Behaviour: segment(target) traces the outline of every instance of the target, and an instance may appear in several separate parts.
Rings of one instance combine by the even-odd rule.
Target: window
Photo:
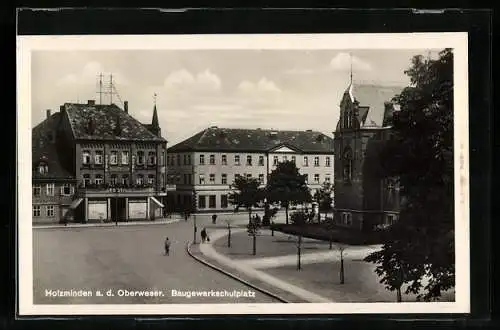
[[[258,162],[259,166],[264,166],[264,156],[259,156],[259,160]]]
[[[211,165],[215,165],[215,154],[214,156],[213,154],[209,156],[209,164]]]
[[[221,183],[223,184],[227,184],[227,174],[222,174],[221,178],[222,176]]]
[[[227,155],[222,155],[221,158],[221,164],[223,165],[227,165]]]
[[[205,184],[205,178],[203,174],[199,174],[199,184]]]
[[[234,158],[235,165],[239,166],[240,164],[240,157],[239,155],[235,155]]]
[[[307,167],[308,165],[308,157],[306,156],[304,156],[303,161],[303,166]]]
[[[330,161],[330,157],[328,155],[325,159],[325,165],[326,167],[330,167],[331,165]]]
[[[117,165],[118,161],[118,156],[117,151],[111,151],[110,156],[110,164],[113,165]]]
[[[86,150],[85,149],[82,153],[82,162],[84,165],[89,164],[90,164],[91,160],[91,156],[90,151]]]
[[[331,183],[331,179],[330,174],[326,174],[325,179],[325,183]]]
[[[252,178],[252,174],[251,173],[247,173],[249,174],[246,174],[246,179],[248,180]]]
[[[227,208],[228,206],[228,196],[224,194],[225,195],[221,195],[221,208]]]
[[[344,152],[343,159],[343,172],[344,180],[350,182],[352,179],[352,170],[353,172],[352,165],[352,155],[351,150],[350,148],[346,148]]]
[[[395,214],[386,214],[384,218],[384,225],[386,226],[390,226],[394,224],[397,220],[397,215]]]
[[[264,182],[264,174],[259,174],[259,181],[262,185]]]
[[[319,157],[317,156],[315,157],[314,158],[314,166],[317,167],[319,166]]]
[[[287,162],[287,156],[285,155],[283,157],[282,156],[283,162]]]
[[[69,184],[63,184],[63,186],[61,188],[61,195],[66,196],[67,196],[71,195],[71,185]]]
[[[151,151],[149,152],[148,153],[148,164],[151,165],[156,165],[156,152],[152,151]]]
[[[139,185],[143,185],[144,183],[144,176],[142,174],[138,174],[140,175],[137,175],[136,180],[136,184]]]
[[[41,215],[41,207],[38,205],[34,205],[33,208],[33,217],[40,217]]]
[[[187,155],[184,154],[183,157],[183,163],[184,165],[188,165],[187,160]]]
[[[121,164],[124,165],[128,165],[129,163],[129,151],[122,151],[121,156]]]
[[[176,159],[177,157],[177,165],[180,166],[181,164],[181,155],[179,154],[178,153]]]
[[[240,174],[234,174],[234,181],[235,181],[240,178]]]
[[[46,185],[46,190],[47,196],[54,196],[55,184],[53,183],[51,183]]]
[[[138,151],[137,154],[137,165],[144,165],[144,152],[142,151]]]
[[[100,185],[103,184],[103,176],[101,174],[97,174],[95,177],[95,183],[96,185]]]
[[[251,155],[247,155],[246,161],[246,165],[248,166],[252,166],[252,157]]]
[[[319,184],[320,182],[320,175],[318,174],[314,174],[314,183]]]
[[[165,151],[162,151],[160,161],[160,165],[164,165],[165,155]]]
[[[49,217],[54,217],[55,215],[55,209],[53,205],[48,205],[46,208],[46,216]]]
[[[191,156],[189,153],[187,156],[188,165],[191,165]]]
[[[308,174],[304,174],[305,182],[307,184],[309,179],[309,175]]]
[[[41,186],[39,185],[34,185],[33,188],[33,195],[36,196],[40,196],[41,194]]]
[[[343,212],[342,215],[342,224],[347,226],[351,226],[352,224],[352,214],[348,212]]]
[[[209,176],[209,180],[210,184],[214,184],[215,182],[215,174],[210,174]]]
[[[155,181],[155,175],[149,174],[148,177],[148,184],[150,185],[154,185]]]
[[[276,166],[278,165],[278,156],[273,156],[273,165]]]
[[[129,176],[127,175],[122,175],[122,184],[124,185],[128,185],[129,181]]]
[[[199,165],[205,165],[205,160],[204,155],[199,155]]]
[[[112,174],[110,177],[110,184],[112,185],[116,185],[117,183],[117,176],[116,174]]]
[[[44,174],[48,173],[48,165],[44,163],[40,163],[38,167],[38,171],[40,174]]]
[[[98,165],[102,165],[103,163],[103,152],[99,150],[95,152],[95,164]]]
[[[210,195],[209,198],[209,208],[216,208],[216,195]]]
[[[204,195],[200,195],[198,198],[198,206],[200,209],[205,208],[206,208],[206,196]]]
[[[90,176],[89,174],[84,174],[83,177],[83,185],[86,186],[90,185],[91,181]]]
[[[296,163],[296,156],[291,156],[291,162]]]

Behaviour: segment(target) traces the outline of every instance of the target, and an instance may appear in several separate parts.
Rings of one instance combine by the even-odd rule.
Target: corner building
[[[228,203],[228,197],[231,192],[230,186],[239,175],[259,179],[262,185],[266,185],[268,176],[280,161],[291,161],[295,162],[301,174],[306,174],[308,185],[313,193],[325,182],[333,182],[333,139],[322,133],[310,130],[306,131],[280,131],[276,130],[220,128],[213,126],[202,131],[168,149],[168,183],[176,186],[176,191],[169,194],[168,203],[172,211],[194,208],[194,212],[212,212],[231,211],[235,208]]]
[[[398,106],[389,101],[396,95],[401,92],[402,88],[371,85],[362,85],[350,84],[344,93],[340,106],[340,116],[334,135],[335,165],[334,206],[334,219],[338,225],[363,230],[372,230],[377,227],[386,227],[397,221],[399,215],[400,201],[398,181],[394,178],[384,178],[378,156],[385,143],[391,137],[391,125],[393,116],[397,114]]]
[[[33,222],[53,222],[70,221],[81,222],[151,220],[163,216],[167,191],[173,188],[166,185],[166,154],[167,142],[161,135],[156,105],[153,110],[153,118],[151,124],[142,124],[128,113],[128,102],[125,100],[123,109],[114,104],[98,105],[91,99],[87,104],[67,103],[61,106],[59,112],[52,114],[47,109],[47,118],[33,129]]]

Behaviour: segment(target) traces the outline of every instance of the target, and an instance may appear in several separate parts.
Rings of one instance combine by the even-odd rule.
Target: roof
[[[61,114],[59,112],[53,114],[32,129],[32,167],[33,179],[74,179],[74,177],[66,168],[57,151],[56,136],[56,130],[60,120]],[[46,163],[49,172],[42,174],[36,169],[40,163]]]
[[[130,115],[114,104],[107,105],[84,104],[66,103],[64,107],[69,119],[72,131],[75,139],[100,140],[135,140],[165,142],[165,139],[161,138],[150,132],[148,128]]]
[[[348,93],[352,101],[358,101],[360,107],[369,107],[368,114],[360,113],[360,115],[365,116],[365,120],[362,121],[363,126],[383,126],[384,118],[386,111],[385,104],[392,101],[393,98],[403,90],[403,87],[395,86],[388,86],[369,84],[359,84],[353,83],[347,88],[346,93]]]
[[[325,134],[315,131],[292,131],[257,129],[248,129],[226,128],[210,127],[173,146],[168,148],[168,152],[192,151],[229,151],[266,152],[282,145],[298,150],[305,153],[333,153],[333,139]]]

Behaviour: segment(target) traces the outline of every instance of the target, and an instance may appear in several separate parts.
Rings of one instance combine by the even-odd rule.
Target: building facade
[[[399,187],[397,178],[384,178],[378,157],[385,142],[390,138],[392,116],[397,112],[397,106],[389,101],[402,90],[400,88],[369,85],[359,85],[351,84],[344,93],[340,106],[340,116],[334,135],[335,165],[335,183],[334,220],[339,225],[364,230],[372,230],[377,227],[382,227],[390,225],[398,219],[400,204]]]
[[[167,142],[161,135],[156,105],[154,105],[152,124],[143,124],[139,122],[128,113],[128,102],[125,100],[123,110],[114,104],[98,105],[91,100],[85,104],[66,103],[60,107],[60,111],[51,115],[48,110],[47,118],[33,129],[33,167],[36,174],[33,178],[33,219],[37,222],[38,206],[43,207],[41,203],[55,203],[60,205],[59,210],[54,217],[50,219],[54,222],[73,221],[79,222],[145,220],[151,220],[162,216],[168,188],[166,180],[166,154]],[[52,188],[46,188],[47,194],[40,193],[38,186],[56,178],[55,188],[60,193],[52,195]],[[46,152],[47,146],[51,146],[51,153]],[[58,176],[50,174],[57,169]],[[46,163],[48,168],[40,170]]]
[[[232,211],[234,207],[228,203],[228,198],[231,191],[230,186],[238,176],[252,177],[260,180],[263,185],[267,184],[267,177],[276,167],[279,162],[286,161],[294,161],[297,165],[301,174],[306,174],[312,193],[326,181],[333,182],[333,139],[321,133],[312,131],[276,131],[257,129],[235,129],[210,127],[180,143],[169,148],[167,159],[169,171],[168,178],[170,184],[175,184],[177,190],[169,195],[168,204],[172,206],[171,211],[179,211],[195,204],[195,212],[209,212]]]

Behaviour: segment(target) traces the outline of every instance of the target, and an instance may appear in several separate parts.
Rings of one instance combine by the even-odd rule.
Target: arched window
[[[348,182],[352,181],[353,165],[352,152],[350,148],[348,147],[344,149],[343,160],[343,172],[344,180]]]
[[[47,174],[48,172],[48,165],[46,163],[42,162],[41,161],[38,165],[38,172],[41,174]]]

